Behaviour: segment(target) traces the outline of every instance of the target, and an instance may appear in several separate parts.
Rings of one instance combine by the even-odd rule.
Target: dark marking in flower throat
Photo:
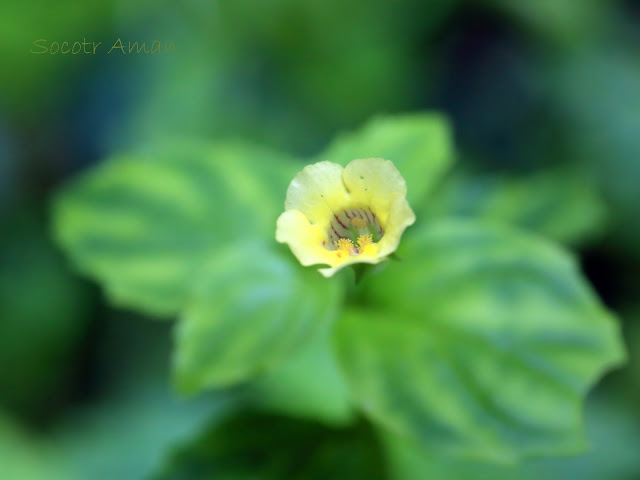
[[[346,229],[348,228],[340,219],[337,215],[334,215],[334,217],[338,222],[342,228]]]
[[[373,242],[378,242],[385,233],[375,213],[368,207],[362,208],[352,208],[346,209],[339,213],[335,214],[331,220],[330,227],[327,233],[328,237],[328,243],[322,243],[325,247],[331,250],[336,250],[335,243],[342,238],[350,239],[355,245],[359,237],[363,235],[371,235]]]

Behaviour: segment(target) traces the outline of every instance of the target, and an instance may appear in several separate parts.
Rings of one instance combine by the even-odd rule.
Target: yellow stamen
[[[344,254],[349,255],[353,255],[358,253],[353,243],[350,239],[345,238],[341,238],[334,243],[338,250],[338,255],[339,257]]]
[[[373,239],[371,234],[367,234],[369,235],[360,235],[357,240],[357,243],[360,248],[360,249],[364,249],[367,246],[372,244],[373,243]]]
[[[351,218],[351,223],[354,227],[359,228],[364,228],[369,224],[364,219],[358,218],[357,217],[352,219]]]

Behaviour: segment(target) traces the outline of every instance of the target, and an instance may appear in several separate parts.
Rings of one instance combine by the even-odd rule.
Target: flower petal
[[[369,158],[367,159],[357,159],[352,161],[345,167],[343,177],[344,183],[349,191],[353,202],[370,206],[384,224],[392,203],[397,196],[406,197],[407,189],[405,180],[392,162],[381,158]]]
[[[358,256],[354,256],[348,257],[339,263],[335,265],[330,268],[320,268],[318,271],[324,276],[328,278],[334,275],[338,271],[345,267],[353,264],[360,263],[377,264],[387,259],[385,257],[381,257],[365,256],[360,255]]]
[[[293,180],[288,188],[285,203],[285,210],[297,210],[303,213],[311,223],[326,226],[334,214],[346,206],[350,202],[350,197],[343,180],[343,167],[332,162],[322,161],[305,167]]]
[[[403,233],[406,228],[414,223],[416,219],[415,215],[405,197],[396,196],[392,202],[389,211],[388,217],[385,223],[385,232],[378,245],[378,255],[384,257],[389,255],[395,251],[398,246]]]
[[[303,266],[307,266],[317,264],[332,264],[335,253],[326,249],[322,244],[327,238],[324,228],[318,225],[312,225],[307,218],[301,211],[295,210],[288,210],[281,214],[277,220],[276,229],[276,241],[288,244],[291,250]]]

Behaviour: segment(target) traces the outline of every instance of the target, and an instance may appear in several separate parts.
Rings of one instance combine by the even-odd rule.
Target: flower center
[[[327,231],[328,241],[324,243],[325,247],[330,250],[339,250],[339,254],[356,255],[360,253],[366,246],[379,241],[384,234],[383,228],[375,214],[369,207],[362,208],[352,208],[346,209],[339,213],[334,214]]]

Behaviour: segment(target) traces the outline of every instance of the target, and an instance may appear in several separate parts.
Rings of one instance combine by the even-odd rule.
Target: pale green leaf
[[[422,480],[428,478],[455,480],[535,480],[543,478],[547,480],[557,480],[578,479],[582,480],[627,479],[636,478],[640,470],[638,455],[640,448],[640,431],[637,427],[638,414],[623,403],[609,399],[596,398],[587,404],[587,428],[589,444],[588,450],[581,455],[560,458],[531,459],[518,465],[499,465],[482,462],[460,461],[455,459],[429,455],[406,440],[392,435],[384,435],[384,440],[393,480]]]
[[[25,429],[4,412],[0,410],[0,477],[4,479],[47,480],[76,480],[81,478],[75,474],[71,465],[62,458],[61,451],[55,443],[44,437],[35,435]]]
[[[365,286],[371,301],[371,310],[353,309],[338,323],[337,340],[341,360],[356,399],[366,413],[379,424],[434,451],[507,462],[526,456],[575,453],[584,447],[581,411],[584,394],[606,369],[623,361],[624,352],[616,322],[589,289],[570,255],[537,238],[506,229],[471,222],[437,221],[406,237],[399,261],[392,262],[384,272],[367,280]]]
[[[339,136],[327,149],[316,158],[317,161],[326,160],[345,165],[352,160],[362,158],[379,157],[392,160],[407,182],[409,203],[418,210],[426,195],[448,169],[453,159],[452,136],[449,125],[445,118],[438,114],[410,114],[400,116],[376,117],[359,130]]]
[[[514,176],[485,174],[477,175],[461,172],[446,181],[429,203],[426,212],[431,216],[477,218],[515,225],[530,231],[538,233],[564,243],[573,245],[583,243],[602,231],[607,212],[603,198],[599,195],[595,185],[580,170],[564,168],[546,170],[527,176]]]
[[[193,276],[198,272],[203,262],[217,247],[244,237],[272,238],[276,219],[281,211],[287,185],[299,167],[285,156],[264,149],[234,144],[209,145],[192,142],[178,142],[149,150],[109,159],[62,190],[54,205],[54,226],[56,238],[82,272],[91,276],[102,284],[114,303],[162,316],[173,315],[183,306]]]
[[[176,347],[174,359],[174,372],[178,388],[185,393],[192,393],[204,388],[226,386],[272,369],[312,337],[316,328],[335,317],[340,297],[340,279],[326,279],[313,269],[305,269],[283,256],[257,244],[248,243],[221,251],[207,264],[176,329]]]
[[[262,376],[249,386],[249,397],[252,405],[258,408],[291,416],[320,420],[329,425],[345,425],[353,422],[355,415],[344,376],[337,363],[330,341],[330,325],[325,323],[308,343],[291,357],[281,366],[270,374]]]

